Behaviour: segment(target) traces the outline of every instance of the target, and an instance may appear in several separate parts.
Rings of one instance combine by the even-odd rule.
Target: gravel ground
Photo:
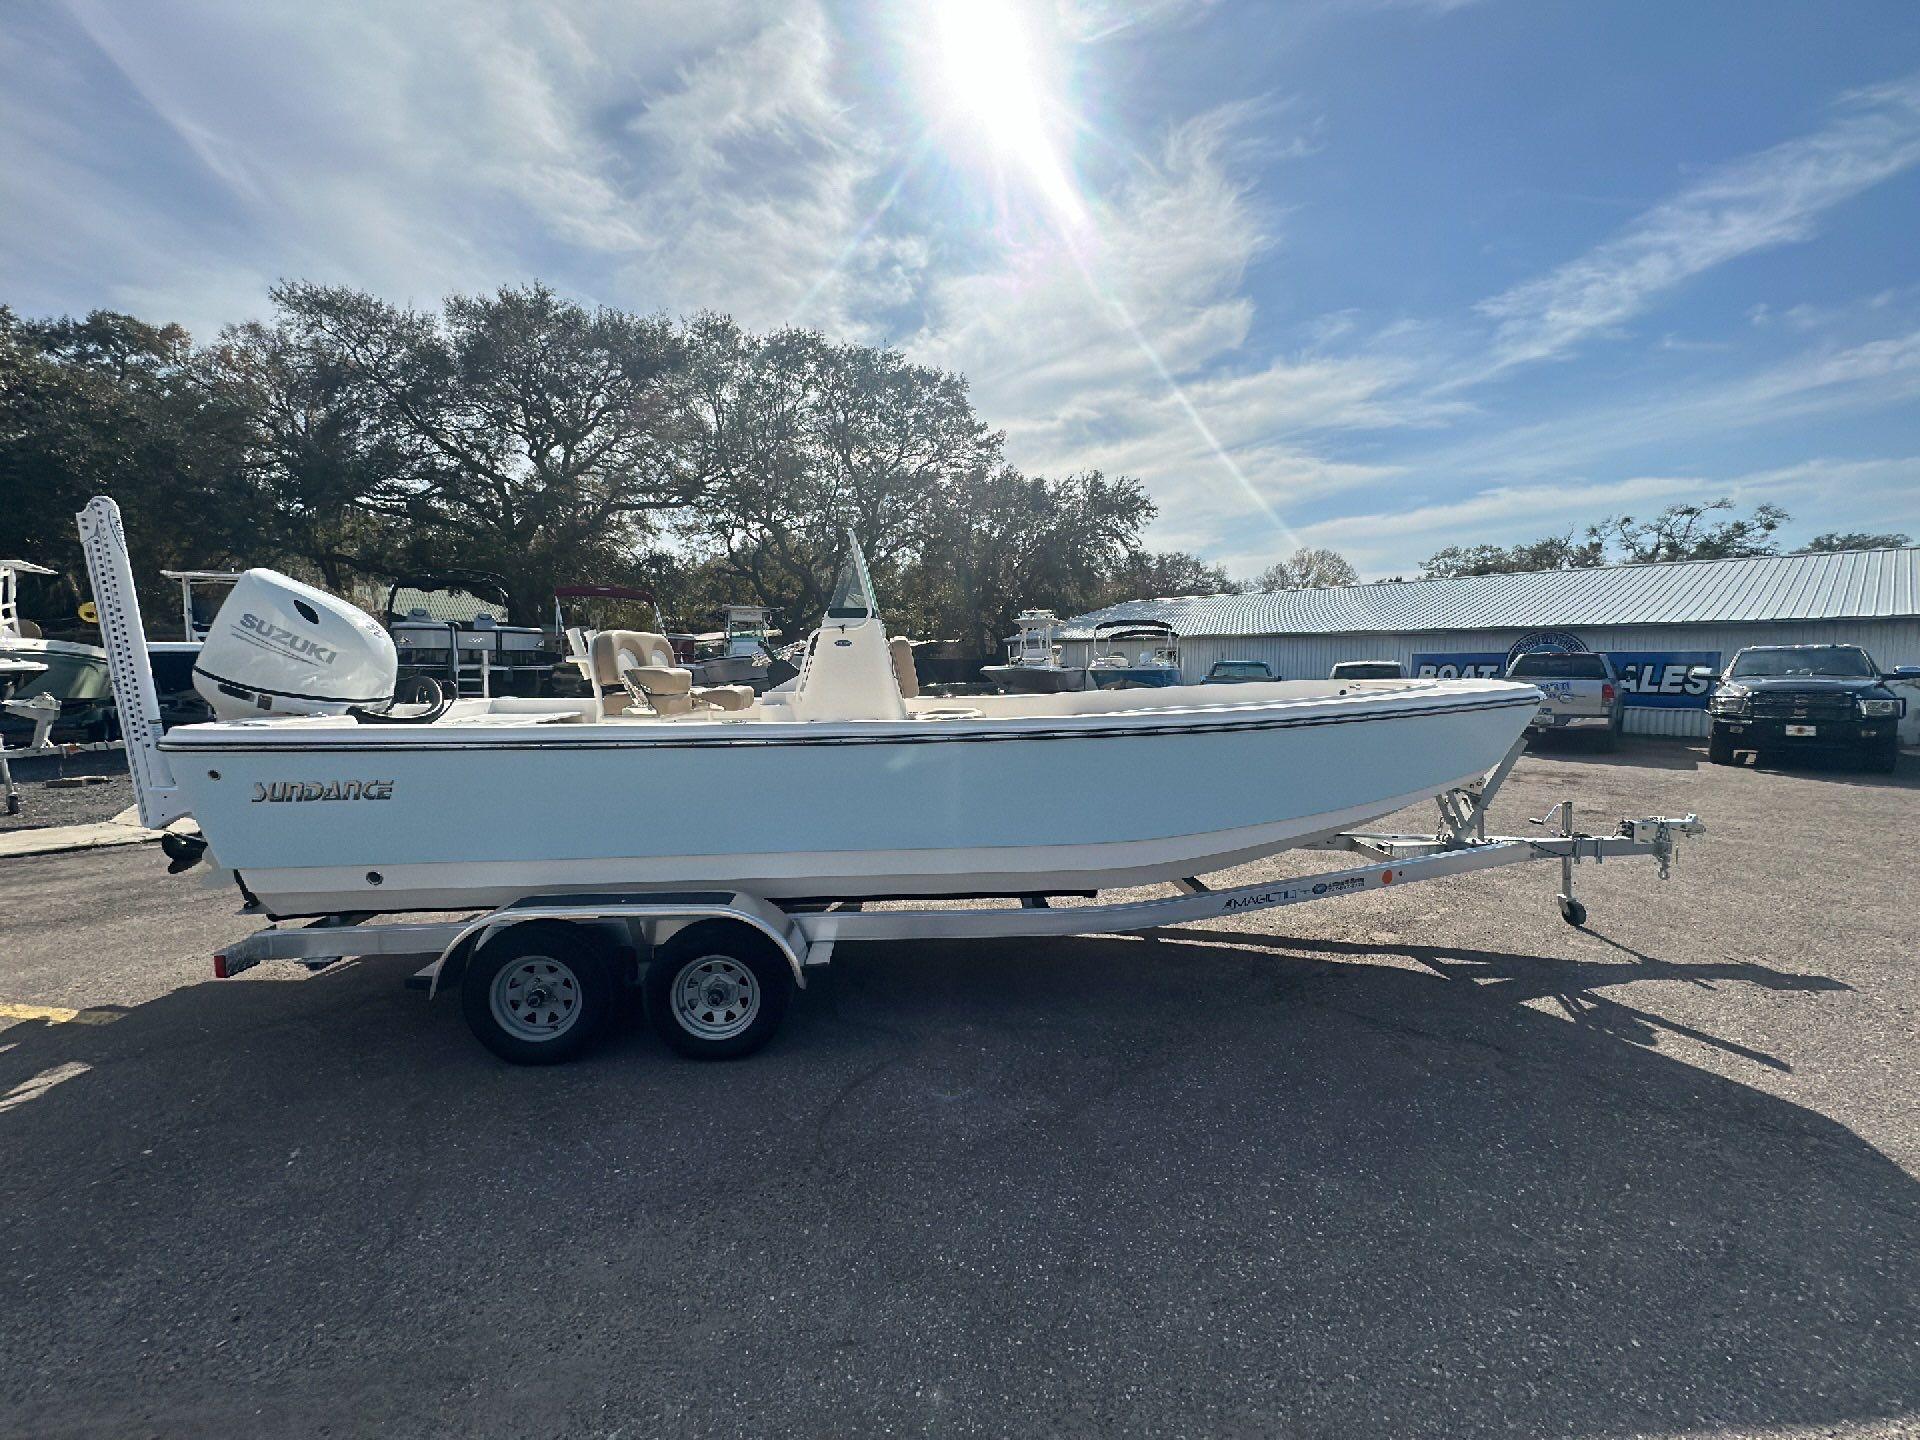
[[[1920,1434],[1920,1124],[1912,1079],[1920,1022],[1920,914],[1906,838],[1920,829],[1920,764],[1892,777],[1708,767],[1697,748],[1632,742],[1619,757],[1555,751],[1523,760],[1493,817],[1509,833],[1571,793],[1593,818],[1698,810],[1712,826],[1663,886],[1645,861],[1581,867],[1592,929],[1571,930],[1553,912],[1554,866],[1524,866],[1138,937],[963,945],[845,946],[760,1056],[725,1066],[676,1060],[636,1022],[576,1064],[544,1070],[503,1066],[467,1036],[457,1002],[404,991],[399,960],[209,981],[207,954],[252,924],[145,848],[0,864],[0,1002],[84,1009],[70,1024],[29,1017],[0,1033],[0,1435],[642,1436],[646,1435],[1903,1436]]]
[[[15,815],[0,814],[0,832],[106,821],[135,803],[125,753],[115,752],[83,752],[70,756],[49,756],[11,762],[10,768],[18,790],[20,813]],[[75,776],[106,776],[106,783],[69,787],[48,785],[47,780]]]

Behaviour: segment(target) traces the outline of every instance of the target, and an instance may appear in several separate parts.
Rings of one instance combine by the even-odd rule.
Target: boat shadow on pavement
[[[0,1282],[0,1433],[543,1435],[855,1432],[1574,1436],[1882,1424],[1919,1409],[1920,1186],[1833,1121],[1647,1048],[1664,1023],[1598,992],[1663,969],[1689,978],[1799,990],[1834,985],[1753,964],[1677,967],[1631,951],[1615,966],[1428,946],[1373,946],[1194,930],[1127,939],[846,948],[762,1055],[722,1066],[675,1060],[637,1025],[565,1068],[512,1069],[474,1045],[453,1004],[397,993],[404,964],[368,961],[301,983],[195,984],[99,1024],[19,1025],[0,1033],[0,1205],[11,1219]]]

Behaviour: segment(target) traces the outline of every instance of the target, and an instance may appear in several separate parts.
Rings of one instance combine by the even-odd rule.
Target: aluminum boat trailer
[[[429,961],[408,983],[432,993],[457,987],[468,1023],[479,1040],[504,1058],[525,1064],[567,1060],[588,1045],[617,1007],[622,991],[639,984],[653,1025],[675,1050],[704,1059],[746,1055],[769,1040],[810,969],[828,964],[839,942],[1030,938],[1134,932],[1230,917],[1528,862],[1558,860],[1562,874],[1556,901],[1566,923],[1584,926],[1587,911],[1573,891],[1577,863],[1638,856],[1652,858],[1665,880],[1680,837],[1705,831],[1696,815],[1623,820],[1611,835],[1577,833],[1572,801],[1563,801],[1538,820],[1539,835],[1487,836],[1486,808],[1523,749],[1523,742],[1475,784],[1436,797],[1441,821],[1433,835],[1344,833],[1306,847],[1351,853],[1362,862],[1343,869],[1215,890],[1196,877],[1176,881],[1172,897],[1054,907],[1056,896],[1020,895],[1018,907],[865,909],[861,903],[778,903],[738,890],[535,896],[484,914],[428,922],[372,923],[366,913],[331,915],[298,926],[271,925],[214,956],[215,976],[228,979],[266,960],[295,961],[315,971],[350,957],[405,956]]]

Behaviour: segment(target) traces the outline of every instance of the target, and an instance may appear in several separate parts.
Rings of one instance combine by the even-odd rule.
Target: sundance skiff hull
[[[732,886],[773,898],[973,895],[1090,890],[1201,875],[1358,825],[1477,777],[1502,759],[1538,708],[1536,690],[1495,681],[1413,681],[1333,695],[1308,683],[1205,687],[1073,697],[983,697],[972,713],[926,712],[905,721],[495,725],[211,724],[174,729],[159,743],[214,853],[274,915],[479,908],[538,894]],[[1100,709],[1034,713],[1075,703]]]

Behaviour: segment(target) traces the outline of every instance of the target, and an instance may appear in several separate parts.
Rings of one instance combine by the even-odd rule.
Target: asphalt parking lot
[[[1580,868],[1590,932],[1560,922],[1554,866],[1524,866],[1147,937],[844,949],[760,1056],[724,1066],[677,1060],[639,1023],[570,1067],[509,1068],[469,1038],[455,1004],[403,990],[404,961],[209,979],[211,950],[249,929],[228,893],[169,876],[152,846],[0,864],[0,1276],[0,1435],[490,1436],[899,1433],[1375,1436],[1882,1435],[1920,1433],[1920,890],[1909,845],[1920,830],[1920,762],[1893,776],[1710,768],[1698,747],[1631,740],[1618,756],[1559,749],[1524,759],[1494,813],[1509,832],[1569,794],[1608,829],[1616,816],[1698,811],[1711,826],[1662,885],[1644,860]]]

